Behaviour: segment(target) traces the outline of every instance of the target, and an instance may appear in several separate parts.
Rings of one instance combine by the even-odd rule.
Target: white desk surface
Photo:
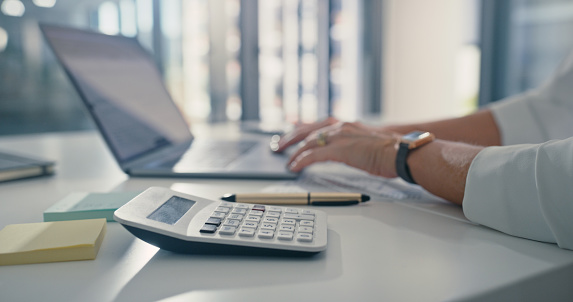
[[[108,231],[96,260],[10,266],[0,266],[0,301],[290,301],[542,301],[573,300],[573,251],[563,250],[554,245],[517,238],[461,220],[461,207],[445,204],[373,200],[358,206],[320,208],[329,214],[329,243],[326,251],[312,258],[279,258],[195,255],[183,255],[162,251],[137,239],[116,223],[108,223]],[[223,193],[259,191],[273,181],[129,178],[121,172],[98,134],[93,132],[0,137],[0,149],[17,151],[57,160],[57,173],[53,176],[0,184],[0,229],[9,224],[41,222],[44,210],[68,194],[77,191],[104,192],[115,190],[142,190],[154,184],[217,200]]]

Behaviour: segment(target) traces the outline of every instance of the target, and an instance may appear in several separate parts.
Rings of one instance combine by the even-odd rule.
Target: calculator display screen
[[[146,218],[160,222],[172,225],[176,223],[196,202],[191,200],[175,196],[173,196],[148,216]]]

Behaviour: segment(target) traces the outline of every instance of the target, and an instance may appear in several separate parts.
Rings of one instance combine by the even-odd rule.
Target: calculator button
[[[313,215],[300,215],[300,219],[302,220],[306,220],[313,221],[315,220],[315,216]]]
[[[270,230],[262,229],[260,231],[259,229],[258,236],[259,238],[268,239],[272,239],[274,235],[274,231]]]
[[[216,229],[217,231],[217,226],[215,225],[210,224],[206,224],[200,229],[200,233],[215,233]]]
[[[225,213],[221,212],[213,212],[211,215],[211,217],[216,218],[223,218],[227,215]]]
[[[282,212],[282,208],[280,207],[270,207],[266,210],[268,210],[268,212],[280,212],[278,213]]]
[[[236,227],[230,226],[224,226],[220,229],[219,234],[224,235],[233,235],[235,233],[236,229]]]
[[[280,217],[280,213],[278,212],[268,212],[266,215],[266,217],[280,218],[278,217]]]
[[[216,208],[215,211],[218,212],[228,213],[230,210],[230,208],[226,207],[224,207],[220,206]]]
[[[295,226],[293,225],[282,225],[279,227],[279,231],[285,231],[294,232],[295,230]]]
[[[305,220],[301,220],[300,222],[300,226],[314,227],[312,226],[314,226],[314,222],[313,221]]]
[[[228,216],[228,219],[238,220],[240,221],[242,220],[244,216],[240,214],[232,214]]]
[[[285,213],[290,214],[297,214],[299,213],[298,209],[288,208],[285,211]]]
[[[240,225],[240,221],[238,220],[233,220],[227,219],[223,224],[224,226],[228,226],[237,227]]]
[[[293,233],[291,232],[281,231],[283,232],[279,232],[277,236],[277,239],[282,240],[289,241],[293,239]]]
[[[247,228],[243,227],[239,230],[238,234],[239,236],[244,237],[253,237],[255,233],[255,230],[251,228]]]
[[[258,227],[258,223],[250,221],[247,221],[243,223],[243,227],[248,228],[256,228]]]
[[[252,210],[259,211],[263,211],[264,213],[265,209],[265,206],[263,205],[254,205],[252,208]]]
[[[249,212],[249,215],[256,216],[263,216],[263,212],[262,211],[252,210],[253,211]]]
[[[265,229],[274,230],[276,229],[276,224],[270,223],[264,223],[261,225],[261,229]]]
[[[248,216],[245,220],[247,221],[256,222],[256,223],[260,222],[261,218],[256,216]]]
[[[249,205],[245,204],[239,204],[235,206],[235,209],[249,209],[250,207]]]
[[[305,233],[299,233],[297,236],[297,240],[301,242],[312,242],[313,238],[311,234]]]
[[[306,215],[310,215],[315,216],[315,212],[311,210],[303,210],[302,209],[301,214]]]
[[[307,233],[311,234],[313,233],[313,229],[312,227],[308,227],[302,226],[298,228],[298,232],[301,233]]]
[[[279,218],[269,217],[268,216],[263,219],[263,223],[273,223],[275,224],[279,222]]]
[[[247,213],[247,209],[246,209],[237,208],[233,209],[231,213],[235,214],[239,214],[243,215]]]
[[[308,215],[301,215],[289,214],[285,214],[284,217],[286,219],[304,220],[310,220],[312,221],[316,218],[314,216]]]
[[[294,225],[296,224],[296,220],[294,219],[282,219],[281,222],[281,224],[286,225]]]
[[[208,219],[205,223],[206,224],[208,224],[218,226],[221,224],[221,219],[219,218],[214,218],[212,217]]]

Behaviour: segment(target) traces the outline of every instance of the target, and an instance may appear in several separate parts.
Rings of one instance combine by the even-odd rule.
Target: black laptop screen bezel
[[[121,155],[121,152],[110,137],[102,121],[90,104],[89,100],[75,75],[57,50],[50,36],[51,32],[58,31],[64,31],[88,37],[93,34],[99,38],[114,39],[119,39],[126,43],[132,43],[132,46],[136,46],[146,57],[146,59],[153,63],[157,73],[161,74],[148,51],[143,48],[136,38],[132,38],[118,35],[107,35],[94,31],[47,24],[40,24],[40,29],[57,60],[59,62],[70,81],[82,100],[89,113],[114,156],[122,169],[126,170],[130,163],[148,155],[171,146],[178,146],[179,150],[181,145],[190,145],[194,137],[187,126],[188,137],[180,141],[168,141],[160,143],[150,148],[145,149],[126,157]],[[161,83],[165,93],[170,98],[166,100],[161,101],[174,108],[177,113],[177,118],[187,125],[185,120],[163,83]]]

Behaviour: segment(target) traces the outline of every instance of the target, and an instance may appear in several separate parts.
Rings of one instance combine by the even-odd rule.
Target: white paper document
[[[263,190],[265,192],[318,192],[325,191],[348,192],[354,192],[366,194],[380,198],[396,200],[429,200],[434,201],[441,200],[418,186],[409,184],[398,178],[390,179],[372,175],[364,171],[347,166],[343,164],[332,162],[315,164],[305,169],[303,173],[297,180],[291,181],[285,181],[268,187]]]

